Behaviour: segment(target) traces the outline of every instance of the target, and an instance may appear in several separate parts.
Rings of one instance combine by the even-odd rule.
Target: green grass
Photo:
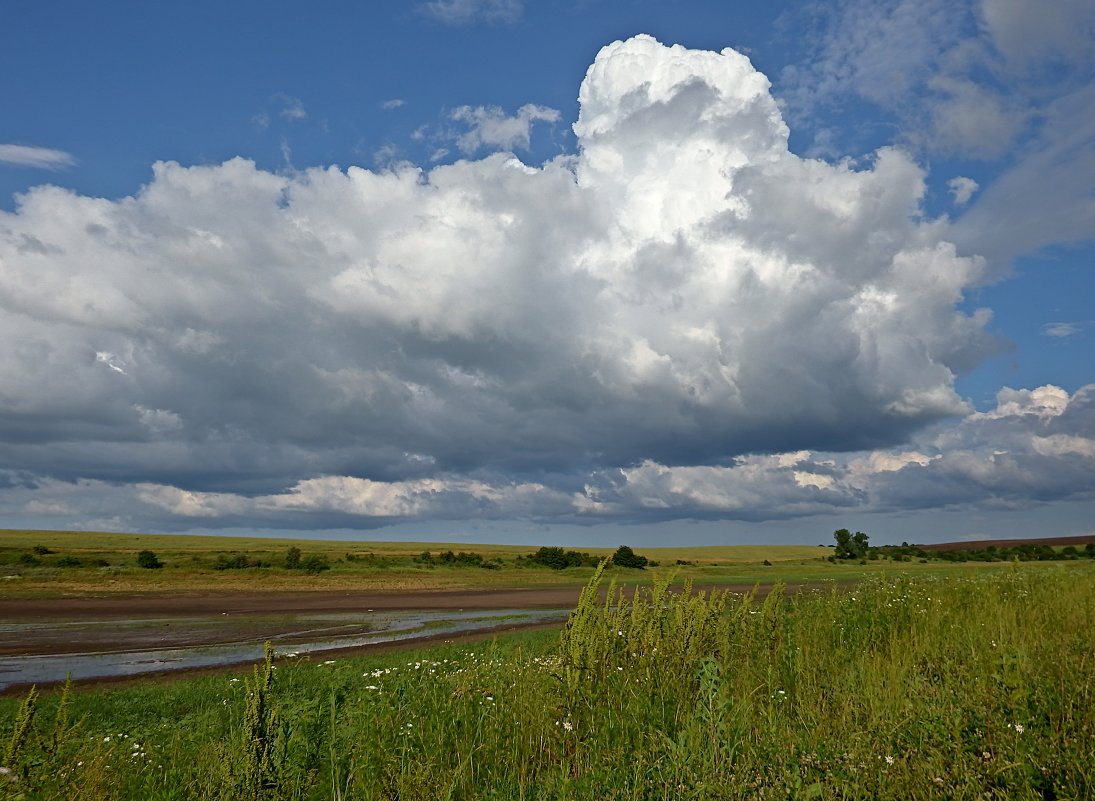
[[[228,798],[371,799],[1084,799],[1095,795],[1095,568],[1073,565],[1017,565],[971,572],[871,577],[847,591],[817,590],[785,598],[777,592],[764,601],[719,593],[671,594],[664,582],[605,606],[587,591],[564,632],[527,632],[476,645],[450,645],[426,651],[280,664],[268,677],[228,675],[74,694],[66,718],[80,725],[55,724],[57,693],[39,702],[27,743],[5,764],[21,777],[0,792],[47,799],[205,799]],[[18,725],[17,700],[0,701],[0,744],[9,742]]]
[[[583,585],[593,572],[591,568],[558,571],[519,562],[518,557],[534,553],[535,546],[409,542],[404,543],[77,532],[3,530],[0,535],[0,597],[45,597],[65,595],[148,592],[209,592],[343,590],[408,590]],[[753,574],[768,559],[778,573],[781,567],[816,563],[832,551],[828,548],[793,546],[715,546],[704,548],[639,548],[640,552],[667,565],[679,559],[694,563],[685,569],[698,580],[725,581],[727,570],[742,581],[769,580]],[[471,566],[422,565],[414,559],[426,550],[436,556],[447,550],[475,552],[502,565],[498,571]],[[317,576],[282,568],[289,547],[326,558],[332,569]],[[213,570],[217,555],[231,557],[238,554],[267,563],[270,567],[230,570]],[[137,567],[137,553],[151,549],[165,565],[162,569],[150,570]],[[621,580],[640,583],[649,579],[642,571],[636,571]],[[602,557],[612,555],[613,548],[591,548],[586,551]],[[35,555],[35,547],[52,553]]]
[[[386,591],[565,586],[581,587],[592,576],[593,568],[554,570],[517,560],[534,552],[536,547],[477,544],[363,542],[198,536],[0,530],[0,598],[50,597],[131,593],[177,593],[382,590]],[[683,560],[679,575],[700,584],[800,583],[833,580],[855,580],[878,575],[968,575],[986,568],[982,564],[897,562],[887,560],[828,563],[832,548],[813,546],[740,546],[639,548],[638,552],[667,566]],[[425,550],[436,556],[447,550],[475,552],[501,563],[501,569],[489,570],[467,565],[423,565],[414,559]],[[294,546],[327,559],[332,569],[316,576],[282,567],[287,549]],[[267,567],[229,570],[212,569],[218,555],[229,557],[239,554],[271,564]],[[621,583],[648,584],[653,571],[618,569],[615,576]],[[166,566],[157,570],[142,569],[135,564],[140,550],[152,550]],[[607,557],[615,550],[590,548],[588,552]],[[35,556],[35,545],[53,552]],[[986,569],[1005,569],[1008,564],[1000,562]],[[29,565],[19,561],[27,557],[37,560]],[[79,560],[80,566],[65,566],[72,559]]]

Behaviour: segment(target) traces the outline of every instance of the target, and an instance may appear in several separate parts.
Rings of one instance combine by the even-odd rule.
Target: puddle
[[[294,615],[236,615],[231,621],[224,618],[153,619],[40,624],[0,624],[0,641],[21,644],[23,651],[52,651],[60,646],[78,644],[80,652],[0,656],[0,691],[13,685],[60,683],[70,674],[74,682],[95,678],[130,677],[155,672],[211,667],[249,662],[262,658],[264,641],[272,642],[278,655],[303,654],[440,635],[465,633],[505,624],[523,624],[565,619],[570,610],[511,610],[477,611],[388,611],[380,613],[318,613]]]

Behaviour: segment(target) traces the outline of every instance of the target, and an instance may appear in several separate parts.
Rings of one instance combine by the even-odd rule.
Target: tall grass
[[[80,721],[77,731],[51,747],[56,699],[32,700],[36,715],[10,701],[4,709],[20,756],[0,785],[0,796],[37,798],[520,799],[966,799],[1095,798],[1095,572],[1081,567],[1045,571],[1022,567],[961,578],[872,579],[848,591],[816,591],[787,596],[778,587],[765,598],[671,588],[667,576],[645,590],[597,592],[598,572],[561,634],[528,634],[479,647],[451,646],[415,654],[266,665],[250,682],[228,677],[182,681],[168,686],[75,694],[66,718]]]

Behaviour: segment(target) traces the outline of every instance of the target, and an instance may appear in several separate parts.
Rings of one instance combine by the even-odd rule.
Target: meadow
[[[909,573],[871,576],[856,585],[761,596],[670,589],[671,570],[658,570],[652,585],[616,591],[603,603],[594,588],[607,578],[596,570],[565,630],[516,633],[477,645],[456,643],[417,652],[269,661],[249,675],[234,673],[109,689],[60,691],[0,701],[1,798],[85,799],[1083,799],[1095,797],[1095,576],[1090,562],[1021,564],[943,575]]]
[[[583,586],[593,574],[592,566],[553,570],[527,561],[537,546],[412,542],[400,543],[77,532],[0,530],[0,598],[45,597],[139,593],[181,593],[382,590],[388,591],[482,589],[513,587]],[[854,580],[894,571],[892,560],[827,562],[832,546],[725,546],[641,548],[635,550],[662,566],[677,566],[679,579],[691,578],[696,584],[739,584]],[[900,565],[903,572],[942,575],[971,572],[967,564],[913,561]],[[285,556],[290,548],[298,548],[304,561],[314,557],[327,568],[317,572],[285,568]],[[616,579],[623,583],[648,584],[648,570],[617,570]],[[141,550],[153,552],[163,567],[143,570],[137,562]],[[474,554],[483,562],[439,559],[447,552]],[[613,548],[582,549],[595,557],[611,557]],[[255,564],[241,569],[217,569],[226,564]],[[432,554],[430,563],[421,560],[424,553]]]

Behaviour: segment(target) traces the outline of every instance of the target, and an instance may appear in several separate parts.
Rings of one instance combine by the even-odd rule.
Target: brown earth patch
[[[1009,548],[1024,545],[1046,545],[1063,547],[1068,545],[1083,546],[1090,542],[1095,542],[1095,534],[1076,536],[1040,538],[1012,539],[992,539],[928,544],[915,546],[927,551],[966,550],[982,550],[991,546],[999,548]]]

